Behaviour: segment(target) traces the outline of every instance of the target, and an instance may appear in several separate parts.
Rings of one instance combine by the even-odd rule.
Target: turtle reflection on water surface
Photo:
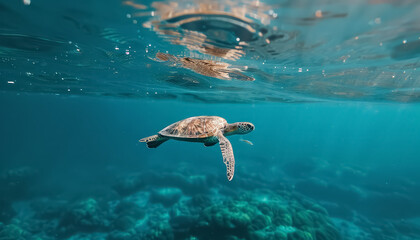
[[[173,55],[165,53],[159,52],[156,55],[156,60],[163,61],[168,61],[173,64],[193,71],[199,74],[224,80],[230,80],[235,79],[243,81],[253,81],[256,79],[246,75],[242,73],[242,70],[236,67],[232,67],[230,64],[223,62],[208,60],[199,59],[188,57],[177,57]],[[242,67],[245,69],[248,67]]]

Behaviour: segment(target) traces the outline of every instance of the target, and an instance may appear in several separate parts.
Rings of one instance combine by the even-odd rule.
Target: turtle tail
[[[139,140],[139,142],[146,142],[148,148],[155,148],[162,144],[163,143],[168,140],[168,138],[158,135],[153,135]]]

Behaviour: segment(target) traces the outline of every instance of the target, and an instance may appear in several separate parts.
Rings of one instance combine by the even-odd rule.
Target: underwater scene
[[[420,0],[229,0],[223,1],[173,0],[80,0],[64,1],[42,0],[0,0],[0,240],[150,240],[420,240]]]

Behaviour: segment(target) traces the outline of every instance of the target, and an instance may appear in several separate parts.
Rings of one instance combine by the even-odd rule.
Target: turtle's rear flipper
[[[219,142],[206,142],[203,144],[207,147],[213,146],[214,145],[218,143]]]
[[[161,135],[153,135],[139,140],[139,142],[146,142],[148,148],[155,148],[162,144],[163,143],[168,140],[168,138],[160,136]]]

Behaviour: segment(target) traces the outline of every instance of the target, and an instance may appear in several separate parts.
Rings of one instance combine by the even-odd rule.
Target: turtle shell
[[[163,129],[159,133],[160,135],[168,137],[181,138],[205,138],[215,136],[216,133],[227,126],[227,121],[223,118],[216,116],[199,116],[195,117],[191,117],[177,122],[170,125]]]

